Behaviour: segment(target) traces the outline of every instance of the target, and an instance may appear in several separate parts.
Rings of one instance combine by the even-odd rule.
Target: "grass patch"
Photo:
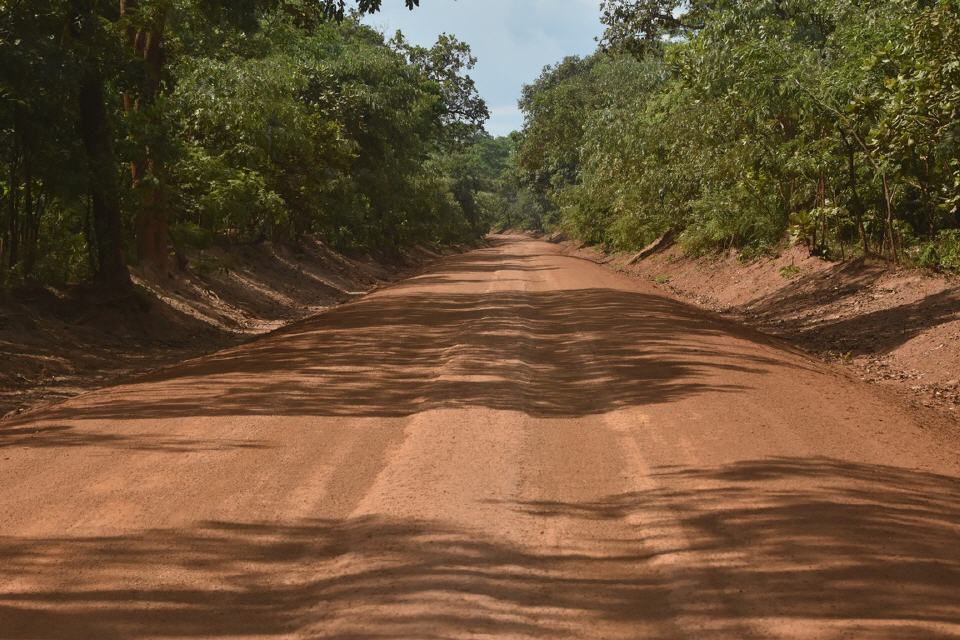
[[[780,276],[787,280],[793,279],[799,276],[801,272],[801,268],[795,265],[796,264],[791,264],[780,269],[779,272]]]

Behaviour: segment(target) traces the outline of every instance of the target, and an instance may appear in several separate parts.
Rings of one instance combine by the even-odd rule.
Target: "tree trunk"
[[[13,138],[9,163],[9,194],[8,211],[9,215],[7,233],[8,238],[7,255],[7,267],[13,271],[19,259],[19,235],[18,220],[19,212],[18,199],[20,180],[18,169],[20,162],[20,155],[16,132]]]
[[[90,170],[90,190],[97,254],[97,266],[96,279],[103,284],[126,287],[130,282],[122,247],[122,222],[116,160],[106,107],[103,80],[97,69],[87,68],[81,81],[80,94],[79,127]]]
[[[96,235],[95,227],[93,218],[92,197],[88,191],[86,199],[86,205],[84,215],[84,233],[87,240],[87,258],[91,273],[97,273],[98,269],[98,259]]]
[[[865,228],[864,217],[865,208],[858,189],[855,162],[855,148],[846,137],[841,130],[841,137],[847,150],[848,176],[848,180],[851,193],[851,208],[856,222],[862,245],[864,256],[869,255],[869,243]]]
[[[131,163],[131,187],[140,195],[140,205],[137,215],[136,225],[138,257],[143,267],[158,273],[165,273],[169,267],[169,238],[168,221],[160,167],[151,155],[149,145],[144,145],[140,156]],[[162,10],[147,27],[130,27],[127,33],[129,43],[137,57],[143,60],[145,67],[145,79],[136,98],[124,94],[124,109],[128,112],[148,109],[154,104],[160,89],[164,60],[162,44],[166,13]],[[136,9],[136,0],[120,0],[120,11],[123,16]],[[153,115],[148,110],[147,117],[153,119]]]
[[[45,184],[41,181],[37,181],[38,191],[32,198],[32,207],[28,209],[29,215],[24,234],[24,273],[29,276],[34,274],[38,256],[40,229],[41,224],[49,199],[45,191]]]
[[[889,187],[889,183],[886,174],[882,172],[881,175],[886,212],[886,229],[889,240],[890,252],[890,256],[895,264],[899,262],[894,225],[894,216],[892,204],[892,196]]]
[[[33,240],[33,222],[35,211],[32,168],[30,158],[30,150],[25,148],[24,161],[24,197],[21,230],[21,244],[23,256],[22,262],[23,268],[23,275],[27,277],[31,276],[34,268],[36,257],[36,246]]]

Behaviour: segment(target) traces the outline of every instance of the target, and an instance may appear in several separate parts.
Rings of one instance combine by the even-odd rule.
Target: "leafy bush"
[[[171,226],[170,230],[171,236],[175,246],[179,249],[190,249],[203,250],[211,247],[214,240],[214,235],[211,231],[191,222],[181,222]]]
[[[168,259],[168,240],[178,247],[206,248],[217,238],[228,241],[291,240],[313,233],[340,247],[397,249],[417,242],[462,242],[485,233],[499,203],[514,199],[500,178],[513,143],[489,138],[481,129],[489,113],[468,73],[475,63],[468,45],[444,34],[433,47],[412,46],[399,35],[387,41],[381,33],[360,24],[356,16],[336,22],[325,9],[342,3],[182,3],[128,3],[121,18],[114,3],[59,3],[36,7],[29,3],[0,3],[0,147],[8,151],[0,177],[0,282],[13,282],[29,276],[58,281],[100,276],[112,285],[128,282],[123,254],[143,261]],[[117,35],[129,28],[140,32],[134,42],[159,42],[163,56],[146,55]],[[374,11],[378,3],[356,3],[360,13]],[[101,97],[81,110],[81,95]],[[64,25],[75,25],[77,33],[65,39]]]
[[[801,268],[793,264],[784,267],[780,269],[779,273],[782,278],[786,279],[793,279],[799,276],[801,272]]]
[[[602,13],[607,29],[600,49],[586,58],[568,58],[549,68],[524,90],[521,106],[526,117],[517,160],[522,180],[563,220],[564,228],[579,239],[624,249],[639,248],[661,229],[680,229],[680,243],[699,254],[726,247],[776,247],[788,230],[818,256],[844,257],[854,250],[896,257],[923,240],[940,252],[939,232],[957,228],[960,192],[960,18],[955,1],[884,0],[867,4],[850,0],[806,0],[779,4],[756,0],[733,3],[606,0]]]
[[[937,239],[939,259],[939,264],[941,268],[960,274],[960,230],[956,229],[941,231],[938,235]]]
[[[960,274],[960,230],[953,229],[941,231],[934,241],[922,244],[917,254],[917,263],[926,268],[947,271]]]

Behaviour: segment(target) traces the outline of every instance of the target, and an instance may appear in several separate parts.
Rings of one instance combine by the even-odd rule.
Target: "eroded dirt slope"
[[[717,312],[787,340],[822,357],[849,367],[857,376],[904,394],[918,405],[934,407],[960,419],[960,281],[958,277],[906,269],[893,269],[884,262],[858,260],[838,264],[811,257],[803,247],[794,247],[777,256],[741,263],[734,254],[691,259],[675,246],[629,265],[630,255],[608,255],[564,241],[564,250],[645,280],[667,294]]]
[[[649,286],[533,240],[503,236],[490,248],[446,259],[424,274],[253,342],[0,423],[0,629],[4,638],[629,638],[721,640],[866,638],[888,640],[960,638],[960,443],[952,424],[921,418],[894,398],[780,342],[668,297]]]
[[[349,258],[314,240],[306,240],[298,249],[267,243],[223,249],[214,248],[194,255],[192,268],[158,281],[145,279],[134,274],[137,290],[122,296],[89,288],[34,288],[5,293],[0,298],[0,415],[72,396],[86,390],[98,388],[129,375],[175,363],[260,335],[349,300],[438,257],[425,249],[410,251],[401,259]]]

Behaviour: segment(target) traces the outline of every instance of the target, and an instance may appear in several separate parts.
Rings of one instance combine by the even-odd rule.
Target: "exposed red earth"
[[[582,247],[571,241],[561,241],[564,252],[597,261],[611,268],[647,281],[669,296],[719,313],[736,321],[784,339],[822,358],[842,365],[858,378],[885,386],[887,391],[900,394],[916,407],[938,411],[960,422],[960,276],[894,266],[875,258],[832,262],[810,255],[809,248],[798,245],[786,248],[777,256],[761,256],[745,261],[734,251],[697,257],[686,254],[680,246],[662,243],[643,260],[630,260],[635,254],[606,254],[595,247]]]
[[[888,394],[778,341],[658,293],[653,286],[568,255],[552,244],[519,236],[498,236],[490,247],[442,260],[425,273],[243,345],[5,420],[0,433],[0,638],[434,638],[921,639],[960,638],[960,438],[954,422],[918,414]]]
[[[383,284],[420,271],[439,256],[426,248],[409,247],[401,255],[343,255],[311,236],[294,246],[266,242],[189,251],[189,267],[163,278],[148,278],[141,272],[132,274],[139,287],[125,292],[81,285],[56,288],[38,286],[0,293],[0,417],[60,400],[140,374],[244,342],[354,298]]]

